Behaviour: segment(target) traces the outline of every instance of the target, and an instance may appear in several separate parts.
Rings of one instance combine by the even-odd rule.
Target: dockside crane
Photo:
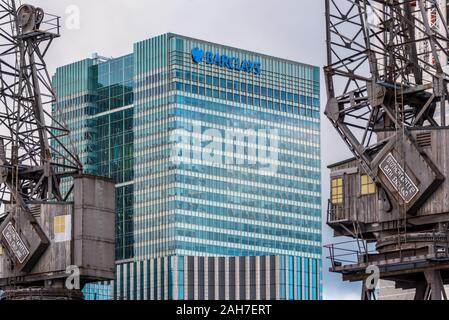
[[[398,289],[415,289],[415,299],[446,299],[444,285],[449,283],[449,184],[448,179],[449,173],[448,80],[449,33],[446,4],[436,0],[326,0],[327,52],[328,63],[324,69],[328,99],[325,114],[355,157],[331,166],[331,197],[328,208],[328,224],[338,236],[352,237],[359,245],[353,252],[334,244],[328,246],[332,263],[331,271],[341,273],[345,281],[365,281],[368,275],[367,270],[372,266],[379,268],[381,279],[393,281]],[[364,299],[373,298],[372,290],[364,285],[362,295]]]
[[[95,281],[110,280],[114,278],[114,250],[115,192],[114,183],[108,179],[84,175],[82,165],[70,141],[70,133],[63,121],[63,110],[60,110],[47,68],[45,58],[51,45],[60,35],[60,18],[46,13],[40,8],[25,4],[18,7],[15,0],[0,0],[0,199],[2,213],[0,217],[0,290],[4,290],[6,299],[82,299],[81,288],[73,290],[65,285],[68,270],[78,268],[80,284]]]

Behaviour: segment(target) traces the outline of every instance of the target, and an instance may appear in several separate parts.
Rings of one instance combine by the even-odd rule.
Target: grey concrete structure
[[[396,288],[395,283],[391,281],[387,281],[381,280],[379,284],[378,297],[379,300],[414,300],[415,295],[416,291],[415,289],[408,289],[404,290]],[[445,286],[446,295],[449,293],[449,286]]]
[[[35,217],[49,241],[49,246],[42,254],[32,269],[26,272],[11,268],[12,262],[4,246],[0,251],[0,287],[7,288],[10,281],[19,286],[35,285],[50,280],[65,280],[71,273],[68,269],[72,266],[79,269],[80,273],[81,286],[87,282],[108,280],[114,278],[115,268],[115,184],[111,179],[83,175],[75,178],[74,202],[55,204],[43,204],[34,208]],[[29,246],[27,238],[23,238],[27,247]]]
[[[123,275],[117,279],[114,285],[117,291],[115,299],[120,300],[240,300],[312,300],[321,293],[319,286],[310,286],[319,275],[316,260],[291,256],[213,257],[183,256],[160,257],[143,261],[125,263],[118,266],[118,274]],[[98,292],[88,292],[93,295],[101,293]]]

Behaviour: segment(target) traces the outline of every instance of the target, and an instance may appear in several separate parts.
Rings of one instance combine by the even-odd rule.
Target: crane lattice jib
[[[45,62],[45,57],[50,45],[59,35],[59,17],[43,13],[42,9],[27,5],[16,7],[16,1],[0,0],[0,163],[1,172],[0,199],[3,203],[16,204],[24,208],[49,201],[63,201],[67,199],[67,194],[62,194],[60,185],[61,179],[80,173],[82,169],[79,159],[68,149],[68,129],[50,114],[58,107]]]

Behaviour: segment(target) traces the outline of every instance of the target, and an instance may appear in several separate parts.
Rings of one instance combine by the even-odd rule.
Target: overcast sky
[[[107,57],[115,57],[131,53],[135,42],[165,33],[170,32],[241,48],[323,67],[326,59],[324,10],[324,0],[150,0],[29,0],[28,3],[41,7],[47,12],[62,16],[62,37],[54,43],[47,58],[50,71],[52,75],[56,67],[89,57],[95,52]],[[329,182],[327,165],[350,157],[349,152],[327,120],[323,116],[322,127],[323,192],[323,240],[325,244],[341,240],[332,239],[332,231],[324,224],[329,192]],[[324,299],[360,299],[360,284],[352,285],[342,282],[340,276],[331,274],[327,271],[330,264],[324,260]],[[80,23],[79,28],[72,28],[74,22],[72,14],[76,12],[73,6],[79,10]],[[326,104],[325,87],[322,79],[322,110]],[[326,257],[328,252],[323,252]]]

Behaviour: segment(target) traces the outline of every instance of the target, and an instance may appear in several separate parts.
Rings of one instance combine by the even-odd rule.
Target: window
[[[334,178],[336,179],[332,179],[331,186],[331,200],[333,204],[338,204],[343,203],[343,178]]]
[[[285,91],[281,91],[281,99],[283,100],[287,100],[287,95]]]
[[[54,233],[57,234],[65,233],[65,216],[56,216],[54,219]]]
[[[362,175],[361,178],[361,195],[368,195],[373,194],[376,192],[376,188],[374,183],[371,178],[367,175]]]
[[[212,89],[206,88],[206,96],[211,97],[212,97]]]

